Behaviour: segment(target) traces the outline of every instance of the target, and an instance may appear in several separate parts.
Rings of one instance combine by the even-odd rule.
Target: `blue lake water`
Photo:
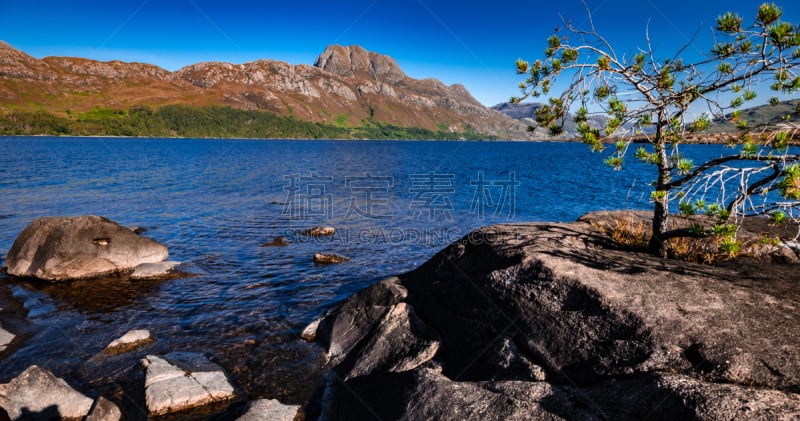
[[[451,242],[482,225],[518,221],[572,221],[590,210],[648,208],[652,167],[633,162],[621,171],[613,171],[582,144],[497,142],[320,141],[62,138],[0,138],[0,254],[5,255],[19,232],[34,219],[42,216],[99,214],[127,226],[145,227],[147,235],[169,246],[171,259],[185,262],[199,276],[155,282],[108,281],[54,286],[0,278],[0,319],[8,330],[18,330],[22,340],[0,364],[0,382],[5,382],[31,364],[43,365],[90,394],[109,391],[108,380],[134,369],[141,353],[110,358],[96,356],[109,342],[134,327],[150,329],[159,340],[144,350],[150,354],[184,349],[205,352],[226,369],[239,388],[250,395],[301,403],[320,379],[321,349],[298,339],[300,330],[331,304],[381,278],[412,270]],[[324,267],[311,263],[316,252],[333,252],[349,257],[351,262]],[[337,227],[335,237],[309,239],[296,232],[319,224]],[[725,153],[719,146],[685,146],[695,156],[710,157]],[[262,247],[278,235],[292,243],[285,247]],[[17,320],[8,315],[14,309],[25,318]]]

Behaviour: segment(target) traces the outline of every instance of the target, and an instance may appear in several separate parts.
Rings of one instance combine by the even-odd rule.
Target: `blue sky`
[[[474,0],[448,1],[422,0],[369,0],[345,2],[308,0],[299,2],[229,0],[222,2],[199,0],[32,1],[0,0],[0,39],[36,57],[52,55],[148,62],[173,70],[200,61],[225,61],[239,63],[265,58],[286,61],[293,64],[311,64],[329,44],[356,45],[394,57],[408,75],[417,78],[435,77],[449,84],[462,82],[484,105],[495,105],[518,93],[516,86],[521,78],[514,73],[514,62],[518,57],[531,60],[541,57],[546,38],[561,21],[559,15],[581,24],[586,16],[579,0],[536,1]],[[645,26],[650,21],[650,33],[658,51],[672,52],[698,31],[695,53],[712,45],[711,30],[715,17],[728,10],[738,11],[748,23],[762,1],[680,0],[587,0],[598,29],[623,51],[643,46]],[[784,10],[784,20],[800,23],[800,1],[777,2]]]

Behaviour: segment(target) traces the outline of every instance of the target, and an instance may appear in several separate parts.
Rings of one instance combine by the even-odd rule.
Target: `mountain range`
[[[107,114],[121,116],[135,109],[157,110],[167,106],[222,107],[243,111],[270,113],[300,121],[341,128],[354,128],[373,125],[423,129],[441,133],[476,133],[497,138],[526,139],[525,124],[484,106],[472,97],[464,86],[456,84],[448,86],[435,79],[415,79],[407,76],[392,57],[368,51],[358,46],[328,46],[313,65],[293,65],[271,59],[239,64],[208,62],[193,64],[173,72],[150,64],[115,61],[104,62],[74,57],[48,57],[37,59],[0,41],[0,116],[15,113],[46,113],[65,124],[92,115]]]
[[[522,103],[503,103],[495,105],[491,108],[525,124],[531,126],[537,126],[535,111],[546,104],[535,102],[524,102]],[[537,128],[530,136],[535,139],[544,139],[548,140],[557,139],[574,139],[578,137],[577,124],[574,120],[575,115],[569,112],[563,122],[563,134],[555,137],[549,135],[547,128]],[[605,125],[609,118],[604,115],[590,115],[588,118],[590,124],[594,127],[601,127]]]
[[[774,104],[764,104],[740,110],[739,120],[747,121],[749,127],[757,127],[763,125],[773,126],[784,121],[796,121],[800,115],[800,99],[792,99],[778,102]],[[536,125],[535,116],[535,111],[546,104],[536,102],[528,102],[524,103],[503,103],[495,105],[493,109],[528,125]],[[692,141],[714,141],[702,138],[704,136],[715,134],[735,133],[739,131],[730,113],[722,118],[712,120],[708,128],[699,135],[691,135]],[[575,115],[569,112],[564,120],[563,133],[555,139],[574,139],[578,138],[577,125],[574,121]],[[609,117],[601,114],[588,115],[589,124],[593,127],[604,127]],[[546,128],[537,128],[531,137],[535,139],[554,139],[548,136]]]

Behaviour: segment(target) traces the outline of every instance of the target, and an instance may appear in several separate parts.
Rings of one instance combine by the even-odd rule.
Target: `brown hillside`
[[[312,66],[291,64],[272,60],[262,60],[241,64],[215,62],[197,63],[172,72],[150,64],[115,61],[105,62],[69,57],[47,57],[39,60],[2,42],[0,46],[0,112],[44,110],[61,116],[103,108],[126,110],[135,105],[154,107],[175,104],[198,105],[220,105],[249,110],[263,110],[296,117],[303,120],[347,126],[360,126],[369,120],[401,126],[462,132],[471,128],[479,132],[504,138],[526,138],[524,125],[482,105],[461,85],[448,86],[435,79],[418,80],[408,77],[391,57],[367,51],[357,46],[329,46]]]

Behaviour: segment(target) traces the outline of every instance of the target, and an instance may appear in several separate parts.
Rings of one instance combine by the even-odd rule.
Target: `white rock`
[[[158,416],[232,399],[235,395],[235,391],[220,368],[210,362],[199,354],[180,354],[176,353],[175,356],[180,362],[193,367],[201,367],[203,371],[191,371],[180,368],[161,357],[149,355],[140,361],[146,371],[145,382],[145,401],[149,416]],[[169,353],[165,358],[171,358]]]
[[[330,236],[334,235],[336,231],[334,227],[326,226],[318,226],[302,231],[301,234],[309,236]]]
[[[3,329],[2,325],[0,325],[0,352],[4,351],[10,343],[14,340],[15,336],[14,334]]]
[[[135,330],[131,330],[121,337],[113,341],[104,349],[103,353],[117,354],[127,352],[138,347],[148,344],[154,341],[154,338],[148,330],[140,329]]]
[[[294,405],[285,405],[274,399],[261,399],[251,403],[246,413],[236,420],[239,421],[293,421],[297,416],[300,406]]]
[[[7,413],[11,419],[17,419],[23,416],[30,418],[42,418],[81,419],[88,414],[93,404],[93,400],[76,391],[63,380],[36,365],[32,365],[8,383],[0,385],[0,405]]]
[[[322,316],[313,321],[308,325],[304,328],[300,335],[303,340],[311,342],[315,340],[316,338],[317,331],[319,327],[320,322],[322,321]]]

